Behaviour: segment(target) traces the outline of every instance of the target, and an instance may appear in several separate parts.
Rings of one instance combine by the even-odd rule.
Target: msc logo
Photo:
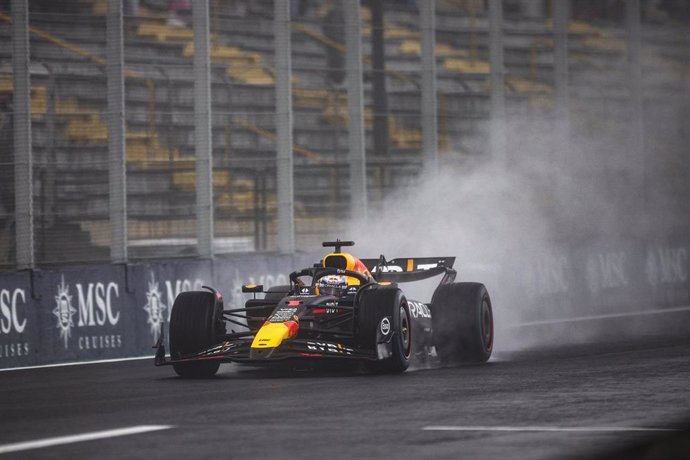
[[[154,272],[151,272],[151,280],[148,284],[148,290],[146,294],[147,302],[143,308],[148,314],[147,322],[150,326],[151,333],[154,337],[154,341],[157,340],[160,333],[160,323],[164,322],[165,316],[164,311],[168,308],[162,299],[162,294],[159,289],[159,284],[155,280]]]
[[[648,248],[645,270],[649,284],[655,287],[662,284],[676,284],[685,283],[688,279],[687,263],[688,259],[688,253],[685,247],[664,247],[662,248]]]
[[[18,309],[20,306],[20,298],[23,306],[26,301],[26,292],[22,289],[16,289],[12,291],[4,289],[0,291],[0,329],[4,335],[14,332],[21,335],[24,331],[27,323],[26,317],[21,318]]]
[[[626,265],[628,261],[628,255],[624,252],[610,252],[612,253],[595,254],[590,256],[587,261],[586,270],[586,276],[589,289],[591,293],[597,293],[603,290],[619,288],[629,286],[630,282],[626,270]]]
[[[69,294],[69,286],[65,285],[64,276],[62,276],[60,285],[58,285],[58,294],[55,298],[56,302],[56,307],[53,311],[53,314],[58,318],[57,327],[60,331],[60,337],[64,339],[65,349],[68,349],[68,341],[71,335],[71,328],[74,327],[73,317],[77,310],[73,308],[71,302],[72,298]]]
[[[537,258],[533,263],[534,270],[530,271],[526,271],[524,275],[528,277],[528,283],[531,289],[529,293],[536,296],[563,293],[569,290],[568,276],[569,270],[569,259],[564,255],[551,255]],[[595,270],[595,267],[590,268]]]
[[[114,326],[118,324],[120,316],[120,312],[115,312],[113,308],[113,298],[119,297],[119,288],[117,283],[111,282],[106,284],[100,282],[86,284],[76,283],[78,299],[78,308],[74,307],[72,303],[73,295],[70,295],[69,285],[65,284],[64,276],[61,276],[61,284],[57,286],[58,293],[55,297],[56,306],[53,312],[57,319],[57,327],[60,331],[60,337],[63,339],[67,350],[72,331],[75,326],[73,315],[78,314],[78,319],[76,324],[77,328],[109,325]]]

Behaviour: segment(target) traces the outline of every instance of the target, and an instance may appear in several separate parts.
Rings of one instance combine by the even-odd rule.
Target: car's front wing
[[[356,349],[336,341],[329,341],[306,339],[294,339],[286,341],[276,348],[251,348],[252,339],[241,339],[223,342],[199,353],[184,355],[177,359],[167,359],[165,355],[165,349],[163,344],[158,344],[155,362],[156,366],[187,362],[200,361],[213,359],[228,362],[259,363],[289,359],[329,359],[333,358],[344,359],[373,360],[379,359],[376,351]]]

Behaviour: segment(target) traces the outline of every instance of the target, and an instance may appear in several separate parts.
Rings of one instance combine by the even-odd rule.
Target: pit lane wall
[[[248,295],[240,293],[243,283],[263,284],[267,287],[288,283],[287,275],[297,268],[309,266],[317,260],[317,256],[304,254],[289,255],[247,254],[209,260],[174,260],[137,264],[78,267],[0,274],[0,368],[152,355],[152,345],[158,338],[157,324],[162,320],[168,323],[173,302],[178,293],[211,285],[220,289],[224,296],[226,306],[243,304]],[[572,329],[572,323],[567,321],[558,327],[558,320],[579,317],[611,315],[614,320],[627,313],[690,305],[690,235],[685,234],[648,241],[630,239],[600,240],[570,245],[520,258],[520,266],[500,265],[488,289],[512,294],[493,298],[499,327],[502,315],[513,317],[510,322],[525,324],[544,322],[534,327],[547,328],[560,336]],[[690,325],[669,314],[670,321],[690,332]],[[462,278],[464,262],[459,254],[457,265]]]

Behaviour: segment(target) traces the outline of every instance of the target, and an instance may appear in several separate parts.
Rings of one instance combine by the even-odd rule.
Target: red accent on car
[[[356,271],[370,277],[371,276],[366,266],[361,260],[357,259],[356,259],[354,267],[354,271]]]
[[[303,352],[299,355],[306,357],[322,357],[323,355],[324,354],[314,353],[305,353]]]
[[[292,300],[288,301],[288,306],[299,306],[302,302],[299,300]]]
[[[326,313],[326,309],[313,309],[312,312],[315,315],[320,314],[324,314]]]
[[[299,327],[298,323],[295,321],[287,321],[283,323],[288,329],[288,338],[294,338],[297,334]]]

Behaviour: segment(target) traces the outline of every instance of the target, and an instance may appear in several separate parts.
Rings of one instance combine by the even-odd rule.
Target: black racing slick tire
[[[432,315],[432,323],[434,342],[437,353],[442,363],[447,364],[478,363],[486,362],[490,357],[493,349],[494,331],[491,300],[485,287],[482,283],[462,282],[442,285],[438,287],[434,293],[430,306]]]
[[[179,359],[182,355],[200,352],[216,344],[225,333],[225,325],[222,319],[222,303],[215,301],[214,293],[202,291],[181,292],[175,300],[171,313],[170,328],[170,347],[172,360]],[[178,375],[185,378],[199,378],[210,377],[216,374],[221,363],[217,360],[208,360],[206,361],[197,361],[173,363],[173,368]]]
[[[377,332],[381,327],[382,318],[389,318],[392,337],[391,355],[387,358],[376,361],[369,361],[365,363],[368,370],[377,373],[403,373],[409,366],[412,354],[412,322],[408,304],[401,290],[397,288],[369,288],[360,294],[358,310],[358,343],[361,349],[377,351]]]

